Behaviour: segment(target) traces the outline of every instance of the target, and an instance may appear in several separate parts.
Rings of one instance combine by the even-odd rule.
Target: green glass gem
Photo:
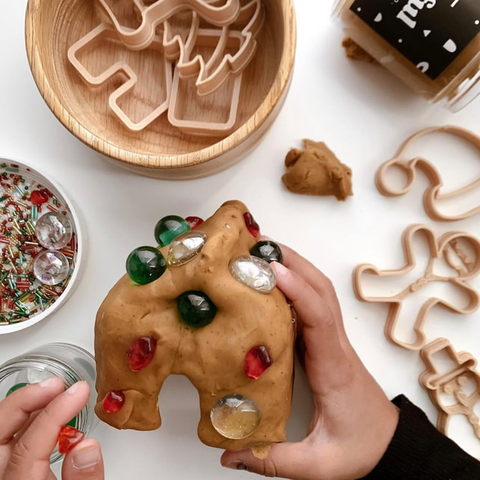
[[[187,222],[182,218],[178,216],[171,215],[163,218],[158,222],[155,228],[155,238],[160,246],[164,247],[170,244],[172,241],[174,239],[180,235],[185,233],[191,230]]]
[[[140,285],[146,285],[160,278],[166,270],[166,263],[165,259],[160,251],[153,247],[144,246],[136,249],[129,255],[126,264],[127,273],[134,282]]]
[[[274,242],[269,240],[264,240],[266,241],[261,241],[254,245],[250,251],[250,254],[254,256],[262,259],[270,263],[274,262],[283,263],[283,255],[281,249],[278,244]]]
[[[16,391],[28,385],[27,383],[19,383],[10,388],[7,393],[6,396],[7,397],[14,393]]]
[[[74,428],[76,428],[77,421],[77,417],[75,417],[66,425]]]
[[[187,326],[195,328],[201,328],[206,326],[212,322],[217,312],[217,308],[208,296],[204,292],[198,291],[187,291],[178,297],[177,302],[177,306],[181,319]]]

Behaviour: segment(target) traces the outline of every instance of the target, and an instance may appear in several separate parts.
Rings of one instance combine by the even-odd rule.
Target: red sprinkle
[[[146,368],[152,361],[154,357],[157,345],[157,339],[150,337],[142,337],[132,342],[127,353],[127,362],[131,371],[138,372]]]
[[[125,402],[125,397],[124,393],[120,390],[113,390],[108,392],[105,397],[103,401],[103,407],[106,413],[116,413],[120,411],[123,407]]]
[[[202,218],[195,216],[189,216],[191,217],[187,217],[185,220],[188,224],[192,230],[194,230],[204,223],[204,221]]]
[[[71,426],[64,426],[60,431],[58,438],[58,449],[59,453],[63,455],[67,454],[76,446],[81,442],[82,442],[85,437],[84,433]]]
[[[256,380],[271,366],[273,362],[269,354],[267,347],[263,346],[258,346],[253,348],[246,354],[244,367],[245,373],[249,378]]]
[[[246,212],[243,216],[244,216],[245,223],[248,230],[254,237],[258,236],[260,232],[260,228],[258,224],[250,212]]]

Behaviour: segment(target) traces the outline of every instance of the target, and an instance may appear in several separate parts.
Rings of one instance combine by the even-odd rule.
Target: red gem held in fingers
[[[256,380],[273,364],[273,362],[268,351],[267,347],[263,346],[258,346],[253,348],[246,354],[244,367],[246,375],[250,378]]]
[[[143,337],[132,342],[127,353],[127,362],[131,371],[138,372],[146,368],[150,364],[154,357],[157,345],[157,339],[150,337]]]
[[[64,426],[60,431],[58,438],[58,452],[63,455],[65,455],[68,453],[84,439],[85,437],[84,433],[75,428],[68,426]]]
[[[106,413],[116,413],[120,411],[123,407],[125,402],[125,396],[123,392],[119,390],[114,390],[107,393],[103,401],[103,408]]]
[[[192,230],[194,230],[204,223],[204,221],[202,218],[194,216],[189,216],[191,217],[187,217],[185,220]]]
[[[44,189],[42,190],[36,190],[32,192],[30,196],[30,200],[33,205],[39,206],[47,202],[48,202],[49,198],[48,191]]]
[[[250,212],[247,212],[243,214],[245,222],[248,231],[255,237],[259,236],[260,228],[258,224]]]

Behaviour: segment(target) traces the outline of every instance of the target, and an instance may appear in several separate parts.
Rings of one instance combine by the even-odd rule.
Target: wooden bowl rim
[[[171,169],[186,168],[202,164],[215,159],[233,150],[248,139],[269,117],[282,97],[292,76],[295,59],[297,36],[297,29],[295,12],[293,0],[281,0],[284,23],[284,35],[283,50],[277,74],[269,91],[264,100],[250,118],[234,132],[224,139],[210,146],[197,151],[176,155],[149,155],[141,153],[136,153],[113,145],[87,130],[63,105],[56,96],[44,72],[42,60],[36,47],[36,26],[41,5],[46,0],[28,0],[25,24],[25,34],[27,55],[31,71],[38,89],[51,111],[57,118],[71,133],[88,146],[98,152],[127,165],[155,169]]]

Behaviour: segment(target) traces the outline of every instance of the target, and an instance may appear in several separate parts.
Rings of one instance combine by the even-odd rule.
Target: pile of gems
[[[155,227],[155,237],[159,247],[142,246],[136,249],[127,257],[126,269],[131,282],[129,288],[147,285],[160,279],[168,269],[177,269],[194,260],[208,244],[208,235],[201,230],[204,221],[197,217],[182,218],[177,216],[168,216],[161,219]],[[211,409],[209,418],[213,427],[223,438],[231,440],[243,440],[253,435],[261,425],[262,412],[257,402],[234,391],[230,394],[221,396]],[[234,280],[263,295],[271,293],[276,288],[276,277],[270,263],[283,261],[281,249],[274,241],[262,240],[254,244],[247,255],[239,255],[229,262],[228,269]],[[198,290],[189,290],[178,295],[176,299],[176,314],[179,322],[192,332],[202,329],[213,322],[218,312],[217,307],[206,293]],[[290,309],[282,295],[278,294],[275,301],[265,300],[269,306],[278,301],[289,312],[284,316],[272,315],[273,324],[279,322],[279,335],[286,335],[277,341],[276,352],[282,352],[282,370],[286,370],[287,376],[281,371],[281,380],[276,380],[286,392],[284,401],[287,405],[280,416],[283,422],[284,412],[290,409],[291,371],[293,367],[293,342],[294,336]],[[154,359],[159,341],[152,336],[144,336],[133,341],[125,354],[129,372],[137,373],[147,368]],[[275,360],[269,347],[259,344],[245,352],[243,369],[245,380],[240,379],[240,385],[257,380],[273,365]],[[100,418],[108,420],[104,414],[120,414],[126,405],[126,390],[111,390],[99,398]],[[244,227],[254,239],[260,235],[260,229],[250,212],[244,212]],[[106,344],[97,327],[96,342],[105,355]],[[107,336],[109,331],[104,313],[99,312],[103,330]],[[112,378],[97,361],[102,384],[104,378]],[[128,303],[125,296],[111,292],[112,298],[120,298]],[[124,415],[129,416],[132,408],[131,403]],[[109,365],[112,366],[112,354],[108,353]],[[168,247],[165,256],[159,249]],[[129,428],[144,429],[135,424]],[[223,225],[232,231],[230,224]],[[246,332],[247,345],[250,338]],[[220,343],[214,348],[222,348]],[[118,426],[115,421],[109,423]],[[147,415],[145,410],[140,415]],[[269,422],[273,421],[270,413]]]
[[[4,163],[0,165],[2,172],[0,176],[0,205],[1,219],[0,240],[1,258],[0,281],[1,294],[0,311],[0,325],[6,325],[25,321],[44,311],[57,301],[67,286],[74,268],[74,260],[77,249],[75,234],[66,209],[50,190],[20,174],[18,165]]]

